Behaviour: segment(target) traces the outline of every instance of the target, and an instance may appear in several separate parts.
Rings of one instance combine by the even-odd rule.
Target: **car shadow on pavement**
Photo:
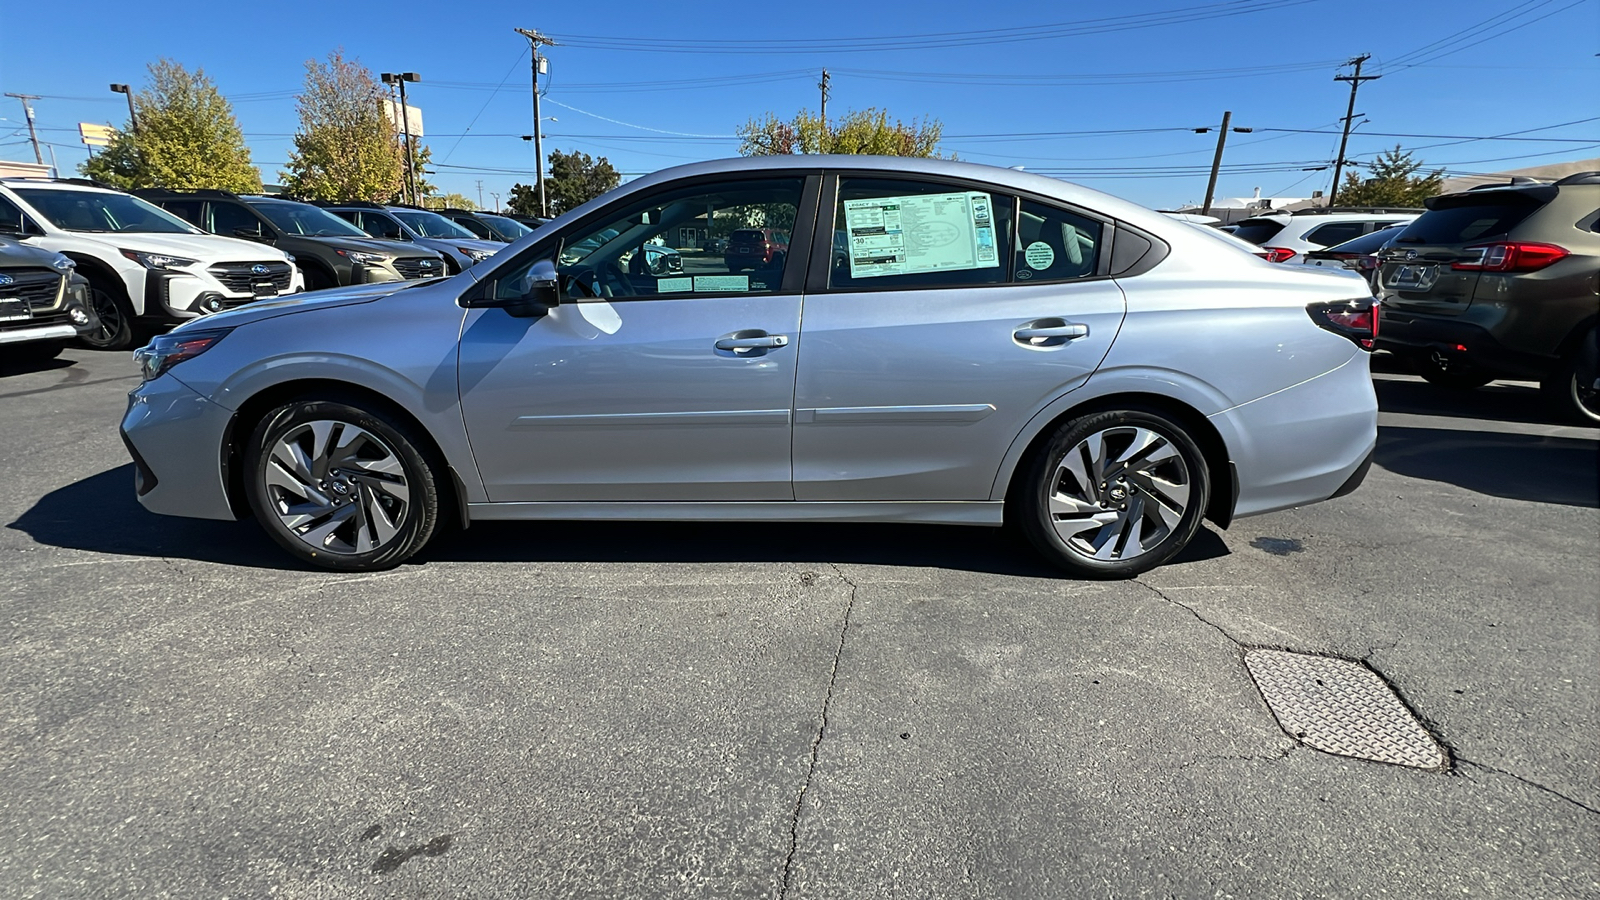
[[[411,562],[701,562],[845,563],[939,568],[1028,577],[1061,577],[1061,572],[1045,563],[1023,539],[996,528],[897,524],[637,522],[552,521],[520,522],[475,522],[468,531],[441,534]],[[52,491],[7,527],[24,532],[41,544],[91,552],[192,560],[267,569],[309,569],[281,550],[251,521],[231,522],[158,516],[141,508],[134,495],[131,463]],[[1229,552],[1219,535],[1203,527],[1186,549],[1167,566],[1223,557]]]
[[[1413,478],[1448,483],[1485,495],[1544,503],[1594,508],[1600,506],[1600,443],[1570,438],[1441,429],[1381,426],[1374,461],[1388,471]]]
[[[1534,424],[1573,424],[1554,418],[1537,387],[1527,383],[1494,382],[1484,387],[1469,390],[1441,387],[1419,380],[1374,379],[1374,385],[1381,411],[1388,413],[1440,416],[1499,422]]]
[[[4,358],[0,358],[0,378],[9,376],[43,372],[66,368],[76,365],[76,360],[58,357],[45,360],[35,360]]]
[[[133,465],[129,463],[47,493],[7,527],[28,534],[38,544],[101,553],[194,560],[244,566],[280,569],[305,568],[278,548],[251,522],[232,522],[157,516],[138,504],[133,488]]]

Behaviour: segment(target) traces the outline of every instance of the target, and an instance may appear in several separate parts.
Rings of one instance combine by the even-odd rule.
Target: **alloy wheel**
[[[94,287],[91,291],[91,304],[99,323],[95,331],[82,336],[82,340],[93,347],[102,348],[112,347],[123,333],[125,322],[122,308],[108,292]]]
[[[1070,551],[1097,561],[1130,560],[1157,548],[1176,530],[1191,502],[1194,487],[1183,455],[1170,439],[1147,427],[1117,426],[1093,432],[1070,449],[1055,466],[1048,486],[1047,505],[1049,523]]]
[[[272,511],[286,530],[315,551],[341,555],[365,554],[385,546],[398,535],[412,500],[403,464],[392,447],[375,435],[351,423],[317,419],[291,428],[272,445],[263,476],[265,491]]]

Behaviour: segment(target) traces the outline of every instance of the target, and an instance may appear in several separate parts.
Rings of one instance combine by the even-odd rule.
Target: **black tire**
[[[1080,577],[1096,579],[1128,579],[1157,567],[1181,552],[1198,531],[1210,498],[1210,473],[1203,453],[1181,425],[1154,409],[1127,408],[1090,414],[1062,425],[1022,473],[1012,496],[1017,506],[1016,525],[1050,562]],[[1088,439],[1097,434],[1107,454],[1127,454],[1102,470],[1107,479],[1104,484],[1081,484],[1071,470],[1093,471],[1082,455]],[[1056,518],[1051,506],[1054,495],[1058,504],[1073,503],[1088,512]],[[1153,436],[1147,450],[1133,451],[1135,441],[1146,435]],[[1097,559],[1092,544],[1097,539],[1110,550]],[[1090,498],[1089,502],[1069,499],[1079,495]],[[1074,461],[1066,460],[1069,453],[1080,454]],[[1130,544],[1138,547],[1130,556]]]
[[[288,552],[311,565],[342,571],[371,571],[395,567],[424,547],[439,524],[438,467],[424,454],[428,443],[415,434],[412,427],[389,414],[330,398],[301,398],[278,407],[257,423],[245,452],[246,493],[251,510],[261,527]],[[296,474],[272,455],[282,441],[307,450],[304,471]],[[332,451],[318,456],[314,423],[334,423],[322,443]],[[290,503],[296,497],[281,486],[285,476],[315,492],[298,494],[306,503]],[[366,468],[366,462],[392,459],[398,463],[398,473]],[[296,531],[285,518],[305,519]],[[403,502],[396,499],[395,482],[406,494]],[[353,427],[366,434],[351,439],[348,430]],[[310,514],[295,516],[294,509],[313,510]],[[330,532],[319,543],[314,540],[321,531]],[[350,441],[346,448],[336,447],[340,440]],[[373,546],[360,550],[363,540]],[[335,491],[337,479],[345,488]]]
[[[95,331],[79,336],[79,341],[90,348],[98,350],[119,350],[128,348],[134,340],[133,320],[134,312],[121,285],[106,284],[104,277],[91,277],[89,286],[91,303],[100,323]]]
[[[1541,381],[1541,391],[1552,413],[1562,420],[1600,427],[1600,391],[1596,391],[1597,366],[1600,356],[1600,347],[1596,346],[1597,334],[1591,331],[1562,361],[1557,369]]]
[[[1486,371],[1455,364],[1445,369],[1426,357],[1412,359],[1412,366],[1419,376],[1431,384],[1455,390],[1469,390],[1479,388],[1495,380],[1495,374]]]

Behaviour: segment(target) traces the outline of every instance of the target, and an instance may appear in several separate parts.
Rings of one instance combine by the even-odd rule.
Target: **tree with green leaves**
[[[514,183],[508,195],[507,210],[514,214],[526,216],[541,216],[537,191],[534,186],[527,185],[520,183]]]
[[[566,153],[556,150],[549,154],[549,173],[545,181],[546,197],[550,215],[555,216],[570,210],[617,187],[620,183],[620,175],[604,156],[594,160],[587,154],[576,151]],[[536,189],[533,197],[534,215],[539,215]]]
[[[1418,177],[1423,164],[1415,161],[1410,152],[1404,152],[1398,144],[1393,150],[1380,153],[1368,167],[1368,174],[1363,178],[1352,172],[1347,175],[1334,200],[1341,206],[1364,206],[1421,208],[1425,200],[1442,192],[1444,169],[1439,169]]]
[[[431,195],[424,198],[422,204],[425,208],[436,209],[456,208],[457,209],[478,210],[477,204],[463,194],[453,192],[451,193]]]
[[[871,108],[864,110],[851,110],[831,123],[803,108],[792,120],[782,120],[770,112],[763,119],[751,119],[737,130],[741,141],[740,154],[748,156],[832,153],[919,157],[939,157],[938,147],[942,134],[942,124],[934,119],[907,123],[897,119],[891,122],[886,111]]]
[[[300,124],[283,178],[286,191],[293,196],[308,199],[386,201],[400,194],[403,183],[403,159],[396,131],[382,104],[387,94],[369,70],[355,61],[345,59],[341,50],[331,53],[326,63],[308,60],[305,87],[297,99]]]
[[[117,132],[110,146],[78,167],[84,175],[122,189],[161,187],[175,190],[218,189],[244,193],[259,193],[263,186],[232,109],[202,69],[191,73],[177,63],[163,58],[150,65],[148,86],[133,96],[138,128],[127,127]]]

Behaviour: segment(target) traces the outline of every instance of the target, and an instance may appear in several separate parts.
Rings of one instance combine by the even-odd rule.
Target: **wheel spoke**
[[[371,489],[362,490],[364,505],[365,517],[370,524],[379,544],[387,543],[398,531],[398,523],[390,517],[389,513]]]
[[[1049,498],[1048,503],[1050,516],[1056,520],[1075,520],[1089,518],[1105,513],[1107,511],[1095,503],[1056,491]]]
[[[286,467],[276,456],[269,460],[266,467],[265,482],[268,486],[280,488],[306,500],[318,499],[326,503],[325,499],[307,483],[302,476]]]
[[[338,529],[348,523],[356,512],[355,506],[347,506],[337,510],[322,524],[300,535],[301,539],[314,547],[321,549],[329,549],[328,541]]]

